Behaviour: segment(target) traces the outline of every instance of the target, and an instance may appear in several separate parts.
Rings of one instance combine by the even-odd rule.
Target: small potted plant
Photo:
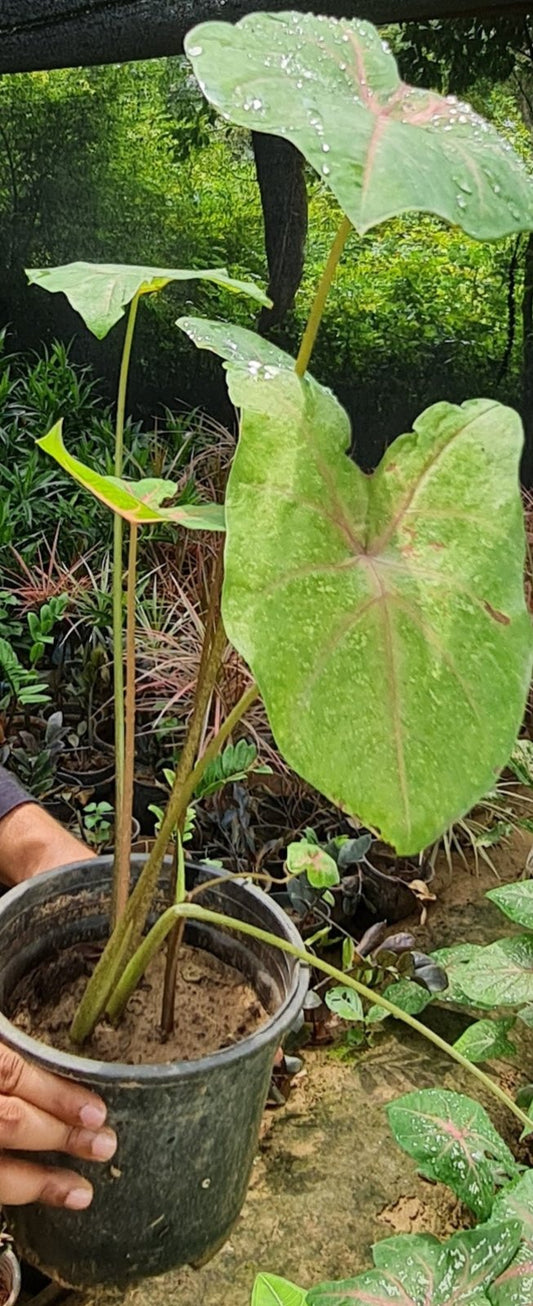
[[[401,84],[394,61],[371,24],[309,16],[255,14],[236,25],[204,24],[187,41],[187,51],[208,98],[233,122],[291,138],[330,186],[345,210],[296,360],[248,330],[188,318],[180,322],[197,345],[221,354],[242,425],[224,505],[174,503],[176,486],[161,481],[129,482],[122,477],[122,446],[128,365],[139,297],[192,274],[229,284],[227,274],[78,265],[30,274],[34,283],[65,293],[97,335],[104,335],[130,303],[119,386],[115,477],[106,477],[84,466],[65,449],[59,424],[39,444],[115,513],[114,619],[118,842],[113,873],[110,858],[52,873],[11,892],[0,906],[0,1036],[40,1064],[99,1088],[119,1137],[119,1155],[96,1179],[94,1205],[82,1215],[25,1208],[8,1215],[24,1255],[70,1283],[122,1282],[207,1257],[224,1239],[241,1209],[276,1047],[302,1003],[306,981],[296,962],[309,960],[289,919],[259,888],[210,868],[185,867],[181,834],[190,802],[204,774],[261,690],[278,747],[298,773],[406,855],[425,848],[481,795],[510,755],[523,712],[531,668],[531,629],[523,598],[524,532],[518,482],[521,430],[517,414],[491,401],[434,405],[389,449],[373,478],[365,477],[346,455],[351,432],[339,402],[306,371],[330,283],[352,226],[361,234],[406,209],[424,209],[484,240],[533,227],[533,186],[513,154],[467,105]],[[148,859],[130,858],[135,716],[135,579],[139,527],[159,519],[192,529],[227,530],[224,557],[216,565],[194,706],[166,811]],[[264,1006],[263,1023],[242,1038],[195,1060],[177,1059],[172,1039],[184,1029],[189,1007],[183,1000],[183,929],[192,930],[184,942],[237,967]],[[76,955],[108,940],[75,1012],[68,1044],[60,1050],[15,1027],[18,984],[71,949]],[[167,943],[158,1064],[97,1060],[100,1034],[117,1040],[145,989],[138,986]],[[226,632],[256,678],[198,757],[206,712],[226,645]],[[310,959],[328,975],[420,1028],[415,1018],[320,959]],[[125,712],[122,678],[122,521],[128,522]],[[503,1096],[477,1066],[471,1072]],[[147,1033],[157,1042],[157,1015]]]

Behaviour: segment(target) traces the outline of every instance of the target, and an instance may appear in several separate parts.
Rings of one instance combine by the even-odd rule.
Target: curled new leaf
[[[175,482],[155,478],[145,479],[135,482],[112,476],[105,476],[93,470],[68,453],[62,438],[62,421],[58,421],[46,436],[36,442],[41,449],[52,456],[59,465],[75,480],[112,511],[131,523],[139,525],[160,522],[172,523],[191,529],[224,531],[224,509],[220,504],[177,504],[173,506],[164,506],[166,501],[174,499],[179,489]]]
[[[72,306],[81,316],[85,324],[97,338],[102,339],[123,315],[126,307],[136,295],[155,293],[170,283],[197,280],[209,281],[229,291],[245,294],[263,306],[270,306],[271,302],[261,289],[256,285],[231,278],[225,268],[177,270],[128,265],[96,264],[84,262],[76,262],[58,267],[26,270],[29,282],[53,293],[64,293]]]
[[[524,709],[531,672],[532,634],[523,594],[524,524],[517,476],[523,436],[517,413],[490,400],[433,405],[414,424],[414,431],[394,441],[373,476],[365,476],[346,454],[351,435],[347,416],[334,396],[310,377],[297,378],[290,357],[246,330],[185,318],[181,323],[196,343],[226,358],[230,397],[242,411],[241,434],[226,493],[227,542],[223,611],[228,637],[248,663],[261,690],[277,744],[291,766],[326,796],[407,855],[427,847],[487,791],[512,750]]]
[[[518,156],[468,104],[402,83],[393,55],[370,22],[289,13],[251,13],[235,25],[209,21],[191,30],[184,45],[204,93],[228,120],[257,131],[282,136],[292,142],[327,183],[359,233],[409,209],[434,213],[478,239],[491,239],[533,227],[533,186]]]

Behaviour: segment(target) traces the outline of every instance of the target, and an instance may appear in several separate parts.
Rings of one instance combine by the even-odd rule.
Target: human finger
[[[0,1159],[0,1204],[16,1206],[37,1202],[56,1207],[61,1207],[73,1210],[84,1210],[91,1204],[93,1194],[92,1185],[75,1173],[65,1169],[53,1169],[3,1155]]]
[[[107,1110],[102,1100],[96,1095],[68,1079],[54,1075],[31,1064],[5,1045],[0,1044],[0,1094],[21,1098],[69,1125],[80,1125],[92,1130],[99,1130],[106,1120]]]

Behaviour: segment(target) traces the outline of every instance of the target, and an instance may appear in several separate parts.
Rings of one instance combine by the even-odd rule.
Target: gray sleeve
[[[11,811],[22,804],[35,801],[19,784],[16,780],[10,773],[0,766],[0,819],[5,816]]]

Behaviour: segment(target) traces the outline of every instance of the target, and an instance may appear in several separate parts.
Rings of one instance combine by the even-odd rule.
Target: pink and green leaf
[[[206,97],[227,119],[249,129],[286,138],[295,145],[332,190],[341,207],[361,234],[387,219],[410,210],[431,212],[478,239],[492,239],[533,227],[533,184],[517,155],[468,104],[402,83],[394,58],[375,27],[359,19],[335,19],[293,12],[249,14],[236,24],[208,21],[192,29],[184,46]]]
[[[525,707],[532,665],[532,630],[523,592],[524,527],[518,475],[523,430],[517,413],[490,400],[433,405],[414,424],[414,430],[393,443],[373,476],[365,476],[346,454],[351,439],[348,417],[332,393],[309,377],[297,378],[291,357],[242,328],[184,318],[180,323],[199,347],[217,351],[226,361],[230,397],[242,411],[241,435],[229,479],[226,499],[227,541],[223,612],[229,638],[250,666],[262,692],[277,744],[291,766],[326,796],[407,855],[430,845],[489,789],[511,753]]]

